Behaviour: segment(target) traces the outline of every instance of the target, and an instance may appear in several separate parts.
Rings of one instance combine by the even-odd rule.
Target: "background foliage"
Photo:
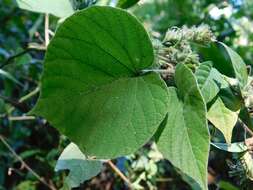
[[[0,69],[0,134],[33,170],[45,181],[58,189],[63,186],[66,173],[54,171],[55,164],[64,147],[68,144],[68,140],[60,134],[43,119],[23,118],[21,117],[34,106],[38,96],[38,85],[42,70],[42,61],[44,57],[44,15],[19,9],[15,0],[0,0],[0,37],[0,65],[8,64]],[[229,1],[203,0],[143,0],[129,10],[138,17],[152,36],[158,39],[163,39],[168,28],[175,26],[180,27],[184,25],[191,26],[203,23],[209,24],[217,39],[234,48],[251,68],[253,53],[252,49],[253,3],[249,0],[233,0]],[[195,184],[186,176],[182,174],[166,161],[162,160],[155,146],[150,143],[133,155],[115,160],[119,168],[136,184],[136,188],[142,186],[146,189],[195,189]],[[35,177],[31,172],[24,168],[23,164],[1,143],[0,148],[0,172],[0,189],[49,189]],[[225,160],[229,163],[232,155],[212,148],[210,153],[209,164],[209,175],[210,189],[215,189],[217,185],[221,189],[252,189],[252,183],[243,174],[234,176]],[[101,174],[97,177],[84,183],[79,189],[127,189],[126,185],[105,165]],[[50,16],[50,28],[53,32],[58,25],[56,16]],[[80,10],[93,3],[86,1],[77,1],[76,5]],[[234,133],[237,139],[243,136],[239,128],[235,128]],[[36,49],[28,50],[27,47],[36,47]],[[22,55],[13,58],[12,55]]]

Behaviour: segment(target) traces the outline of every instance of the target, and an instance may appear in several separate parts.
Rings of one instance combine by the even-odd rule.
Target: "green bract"
[[[122,10],[114,8],[94,6],[85,10],[76,13],[70,17],[60,26],[55,35],[48,48],[46,56],[40,98],[32,113],[45,117],[54,127],[55,127],[77,144],[85,154],[99,158],[112,158],[132,153],[147,142],[153,135],[164,118],[168,110],[168,97],[165,83],[161,80],[158,74],[152,73],[148,73],[144,75],[140,75],[142,70],[152,65],[154,59],[153,50],[149,37],[141,24],[137,21],[135,17]]]
[[[175,78],[177,89],[173,87],[169,87],[169,109],[174,111],[169,112],[168,115],[167,122],[163,131],[158,141],[158,147],[165,157],[175,166],[198,182],[198,183],[202,189],[207,189],[207,165],[209,150],[209,134],[207,126],[206,113],[206,108],[195,78],[192,72],[184,64],[179,64],[176,69]]]

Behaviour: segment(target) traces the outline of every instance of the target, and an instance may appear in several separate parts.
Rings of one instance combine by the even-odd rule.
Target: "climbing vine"
[[[23,9],[53,15],[61,18],[58,27],[48,45],[44,65],[44,69],[40,87],[40,96],[35,106],[28,114],[45,118],[50,123],[73,142],[64,150],[57,163],[56,171],[68,169],[70,172],[66,181],[66,188],[78,187],[84,181],[98,174],[101,170],[103,163],[108,163],[113,166],[109,159],[130,155],[149,142],[154,142],[165,159],[169,160],[174,166],[197,182],[200,189],[207,189],[207,168],[210,145],[222,150],[240,154],[239,162],[246,172],[250,179],[252,166],[246,146],[241,142],[231,144],[233,127],[238,124],[249,132],[253,127],[249,111],[252,106],[252,79],[249,75],[246,65],[240,56],[224,43],[217,41],[209,27],[203,24],[198,26],[177,28],[169,28],[164,38],[159,40],[152,38],[139,20],[133,15],[122,8],[128,8],[139,1],[118,1],[115,6],[96,6],[94,1],[80,2],[73,4],[69,1],[44,1],[39,4],[31,0],[17,0],[18,5]],[[215,136],[218,129],[223,135],[223,142],[215,142]],[[128,178],[124,180],[130,187],[134,188]],[[50,29],[45,29],[46,34]]]

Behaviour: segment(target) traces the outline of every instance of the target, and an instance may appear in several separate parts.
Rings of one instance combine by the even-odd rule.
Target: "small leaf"
[[[240,87],[242,88],[246,85],[247,81],[247,70],[246,65],[240,56],[234,51],[223,43],[221,42],[218,42],[214,43],[209,45],[211,46],[207,47],[199,47],[199,51],[200,51],[205,60],[211,61],[214,63],[214,67],[220,72],[225,75],[229,77],[236,78],[239,80]]]
[[[208,62],[201,63],[199,67],[197,69],[195,73],[199,87],[206,103],[210,102],[218,93],[220,89],[219,88],[218,84],[221,79],[221,77],[216,69],[212,68],[212,62]]]
[[[228,152],[237,153],[241,153],[247,151],[247,147],[244,142],[236,142],[238,143],[233,143],[229,144],[225,143],[212,143],[210,144],[217,148],[221,150],[227,151]]]
[[[217,98],[217,99],[211,107],[208,112],[207,115],[208,120],[217,128],[222,132],[226,140],[226,142],[230,143],[231,142],[232,134],[233,129],[236,123],[238,118],[238,114],[235,112],[230,111],[228,108],[226,108],[224,104],[220,98]]]
[[[169,89],[169,104],[168,108],[169,110],[167,122],[162,133],[158,140],[158,148],[162,153],[173,165],[192,178],[200,185],[201,189],[207,189],[207,166],[209,150],[209,139],[210,139],[207,125],[206,112],[206,108],[195,78],[192,72],[184,64],[179,64],[176,68],[175,78],[177,87],[178,89],[171,87]]]
[[[71,0],[16,0],[19,7],[22,9],[28,10],[33,12],[46,13],[51,14],[58,17],[67,17],[74,13],[73,5],[72,4]]]
[[[134,5],[141,0],[118,0],[118,2],[116,6],[121,8],[126,9],[133,6]]]
[[[145,144],[153,135],[164,118],[167,113],[167,106],[168,98],[166,85],[157,73],[148,73],[144,75],[140,75],[142,70],[151,66],[154,60],[154,55],[152,45],[148,35],[142,25],[138,22],[136,18],[124,10],[110,7],[102,7],[94,6],[81,11],[66,19],[64,23],[60,25],[53,39],[48,47],[45,62],[44,72],[42,78],[42,86],[40,98],[33,111],[33,113],[44,117],[55,127],[77,144],[82,151],[87,155],[99,158],[113,158],[132,153]]]
[[[222,100],[226,107],[230,110],[235,112],[239,110],[243,105],[243,100],[240,94],[237,90],[230,86],[225,87],[227,88],[221,88],[219,93],[218,95]]]
[[[221,42],[220,43],[226,50],[226,51],[228,54],[233,67],[233,69],[235,73],[236,78],[239,80],[240,87],[243,88],[247,83],[248,78],[247,69],[246,65],[240,56],[233,50],[225,44]]]
[[[101,172],[102,166],[102,162],[99,160],[90,160],[85,157],[85,156],[74,143],[70,143],[64,150],[60,156],[57,162],[55,169],[56,171],[65,170],[69,170],[69,174],[66,180],[68,185],[72,188],[78,187],[82,183],[87,180],[95,176],[100,172]]]

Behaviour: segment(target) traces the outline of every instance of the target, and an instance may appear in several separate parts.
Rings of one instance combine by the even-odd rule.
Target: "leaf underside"
[[[200,89],[204,99],[206,103],[210,102],[218,93],[219,92],[219,88],[218,84],[220,80],[219,72],[216,69],[212,68],[212,62],[203,62],[205,63],[201,63],[201,64],[197,69],[195,73],[197,80]]]
[[[192,72],[184,65],[179,65],[177,66],[175,75],[177,88],[171,87],[169,89],[169,109],[173,110],[168,113],[167,123],[158,141],[158,148],[163,154],[173,165],[192,178],[199,184],[202,189],[207,189],[207,165],[209,150],[209,134],[207,126],[206,113],[206,108],[195,78]]]
[[[226,108],[224,104],[220,98],[218,98],[214,103],[207,113],[207,117],[210,122],[223,133],[224,136],[227,143],[231,143],[232,133],[234,127],[236,123],[238,118],[238,114],[237,113],[232,111],[227,108]]]
[[[71,0],[16,0],[19,7],[22,9],[28,10],[34,12],[42,13],[46,13],[51,14],[58,17],[67,17],[73,14],[74,12],[73,6]]]
[[[68,176],[66,180],[68,185],[72,188],[78,187],[82,183],[87,180],[97,175],[102,169],[102,162],[99,160],[88,160],[85,156],[74,143],[70,143],[64,150],[60,156],[55,167],[56,172],[57,171],[64,170],[69,170],[69,172]]]

